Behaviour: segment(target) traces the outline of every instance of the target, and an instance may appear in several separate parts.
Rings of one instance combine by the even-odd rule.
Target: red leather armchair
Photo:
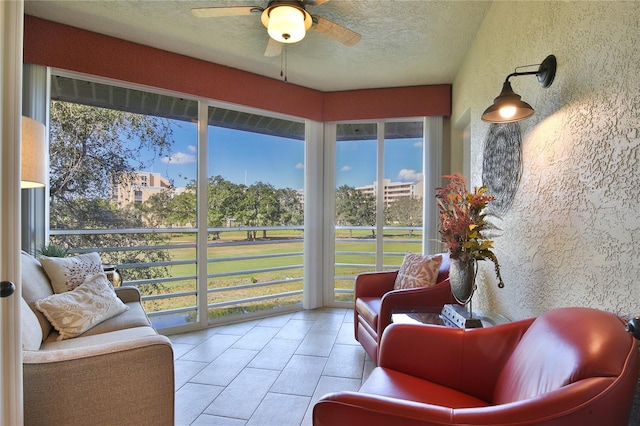
[[[380,366],[374,370],[358,392],[342,392],[325,395],[313,408],[313,422],[314,426],[361,425],[445,425],[450,424],[479,425],[536,425],[627,426],[640,367],[640,358],[635,340],[625,330],[623,321],[613,314],[589,308],[559,308],[535,318],[482,329],[462,329],[424,325],[393,324],[384,332],[380,352]]]
[[[398,271],[373,272],[360,274],[355,278],[354,317],[355,338],[363,347],[374,363],[378,364],[378,349],[380,339],[385,329],[391,322],[391,315],[393,310],[407,310],[428,307],[442,308],[445,304],[456,303],[452,295],[448,278],[450,262],[448,253],[442,253],[443,260],[440,267],[436,285],[429,287],[398,290],[394,290],[394,284]]]

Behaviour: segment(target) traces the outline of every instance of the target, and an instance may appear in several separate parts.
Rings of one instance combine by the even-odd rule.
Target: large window
[[[53,77],[50,111],[50,243],[65,247],[72,254],[98,250],[104,263],[117,265],[126,284],[140,288],[144,305],[157,328],[172,327],[234,315],[254,314],[258,311],[301,306],[303,273],[302,259],[304,188],[304,123],[215,107],[208,107],[206,149],[198,149],[198,101],[58,75]],[[203,237],[206,242],[207,274],[200,276],[198,248]],[[206,299],[207,313],[199,312],[199,294]],[[199,167],[207,170],[207,181],[198,182]],[[199,217],[206,217],[206,227],[198,228]],[[208,152],[207,158],[199,158],[199,152]]]
[[[210,262],[208,270],[208,315],[212,319],[289,307],[301,308],[303,294],[304,156],[304,123],[278,118],[261,116],[218,108],[210,107],[208,133],[208,179],[209,191],[208,223],[209,229],[208,256]]]
[[[362,272],[396,268],[401,264],[405,252],[422,252],[423,196],[423,130],[422,121],[403,121],[395,122],[338,124],[336,130],[336,155],[335,244],[334,301],[352,301],[354,276]]]

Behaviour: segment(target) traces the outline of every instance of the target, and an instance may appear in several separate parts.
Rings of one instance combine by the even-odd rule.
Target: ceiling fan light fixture
[[[309,13],[304,9],[294,5],[284,4],[280,4],[269,7],[263,11],[261,19],[263,24],[267,29],[269,36],[275,40],[282,43],[295,43],[300,41],[305,37],[306,31],[312,26],[312,19]]]

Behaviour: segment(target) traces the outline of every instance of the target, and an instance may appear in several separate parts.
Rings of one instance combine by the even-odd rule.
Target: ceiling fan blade
[[[347,46],[353,46],[359,42],[362,36],[357,33],[331,21],[325,18],[313,16],[314,25],[310,28],[321,33]]]
[[[331,0],[304,0],[303,3],[304,5],[317,6],[325,3]]]
[[[195,8],[191,9],[192,14],[196,17],[202,18],[219,17],[237,16],[248,15],[255,11],[260,11],[264,9],[254,6],[231,6],[229,7],[211,7]]]
[[[283,43],[281,43],[277,41],[270,37],[268,37],[268,42],[264,55],[266,57],[275,57],[280,55],[282,51],[283,47]]]

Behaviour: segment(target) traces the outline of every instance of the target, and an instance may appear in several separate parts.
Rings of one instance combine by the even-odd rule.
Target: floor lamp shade
[[[22,116],[22,144],[21,167],[21,188],[33,188],[45,186],[47,178],[45,143],[45,125],[33,119]]]

